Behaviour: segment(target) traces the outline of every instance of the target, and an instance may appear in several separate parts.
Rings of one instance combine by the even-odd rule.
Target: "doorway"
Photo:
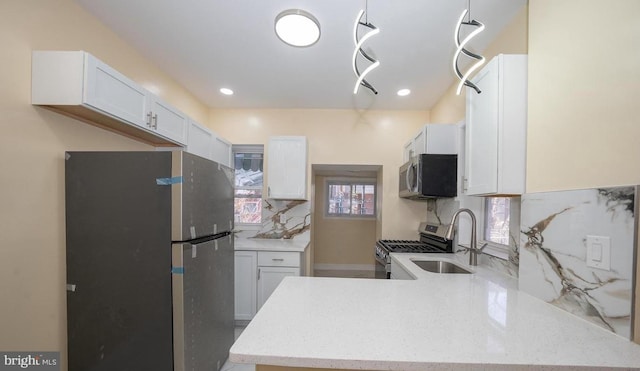
[[[312,165],[313,195],[312,249],[314,276],[338,277],[375,278],[375,266],[374,251],[380,225],[382,166],[378,165]]]

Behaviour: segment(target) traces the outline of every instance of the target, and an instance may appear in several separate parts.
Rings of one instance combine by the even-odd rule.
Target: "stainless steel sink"
[[[436,273],[443,273],[466,274],[471,274],[472,272],[456,264],[447,261],[433,260],[412,260],[412,262],[422,269],[429,272]]]

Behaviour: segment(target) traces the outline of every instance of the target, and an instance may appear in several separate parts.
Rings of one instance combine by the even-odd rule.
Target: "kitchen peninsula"
[[[394,261],[402,266],[415,280],[388,280],[303,277],[286,277],[231,348],[230,361],[238,363],[255,363],[258,370],[288,370],[295,368],[390,370],[473,370],[478,369],[507,370],[542,369],[549,370],[614,369],[640,369],[640,346],[517,290],[517,281],[482,267],[467,267],[464,257],[454,257],[458,263],[473,271],[473,274],[436,274],[423,271],[411,262],[411,258],[428,258],[430,254],[393,254]]]

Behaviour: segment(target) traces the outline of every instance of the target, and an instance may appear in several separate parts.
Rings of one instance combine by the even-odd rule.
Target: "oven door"
[[[378,279],[390,279],[390,264],[387,263],[384,259],[377,255],[375,257],[376,262],[375,267],[375,278]]]

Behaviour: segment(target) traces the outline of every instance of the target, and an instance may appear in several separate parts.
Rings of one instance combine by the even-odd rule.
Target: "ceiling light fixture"
[[[404,88],[406,89],[401,89],[397,91],[397,95],[400,96],[406,96],[410,94],[412,90]]]
[[[466,45],[471,39],[484,30],[485,26],[480,22],[474,19],[472,21],[470,14],[470,0],[469,1],[468,8],[463,11],[456,25],[454,40],[457,48],[453,59],[453,69],[456,75],[460,80],[456,91],[456,95],[460,95],[463,86],[467,86],[473,88],[479,95],[482,91],[474,84],[468,80],[472,73],[480,67],[485,62],[485,58],[482,56],[471,52],[465,48]],[[458,60],[461,53],[471,58],[476,60],[476,63],[469,68],[465,74],[461,73],[458,67]],[[477,27],[466,36],[462,42],[460,42],[460,31],[462,25],[467,25]],[[468,12],[469,14],[469,20],[466,22],[463,21]]]
[[[218,91],[221,91],[219,92],[225,95],[232,95],[234,94],[233,90],[232,90],[228,88],[222,88]]]
[[[289,9],[278,14],[275,20],[275,31],[278,38],[287,44],[296,47],[307,47],[316,43],[320,37],[320,25],[317,19],[311,13],[298,9]]]
[[[360,86],[361,85],[371,90],[374,94],[378,94],[377,90],[369,83],[365,80],[365,76],[371,72],[374,69],[380,65],[380,62],[367,54],[362,48],[362,46],[366,40],[380,32],[380,30],[366,20],[362,23],[362,18],[365,13],[365,10],[361,10],[358,14],[355,21],[353,31],[353,35],[355,47],[352,57],[352,64],[353,70],[357,78],[353,92],[353,94],[357,94]],[[372,63],[361,74],[357,65],[357,56],[358,54],[362,55],[367,60]],[[370,29],[359,41],[358,39],[358,29],[360,25],[364,26]]]

